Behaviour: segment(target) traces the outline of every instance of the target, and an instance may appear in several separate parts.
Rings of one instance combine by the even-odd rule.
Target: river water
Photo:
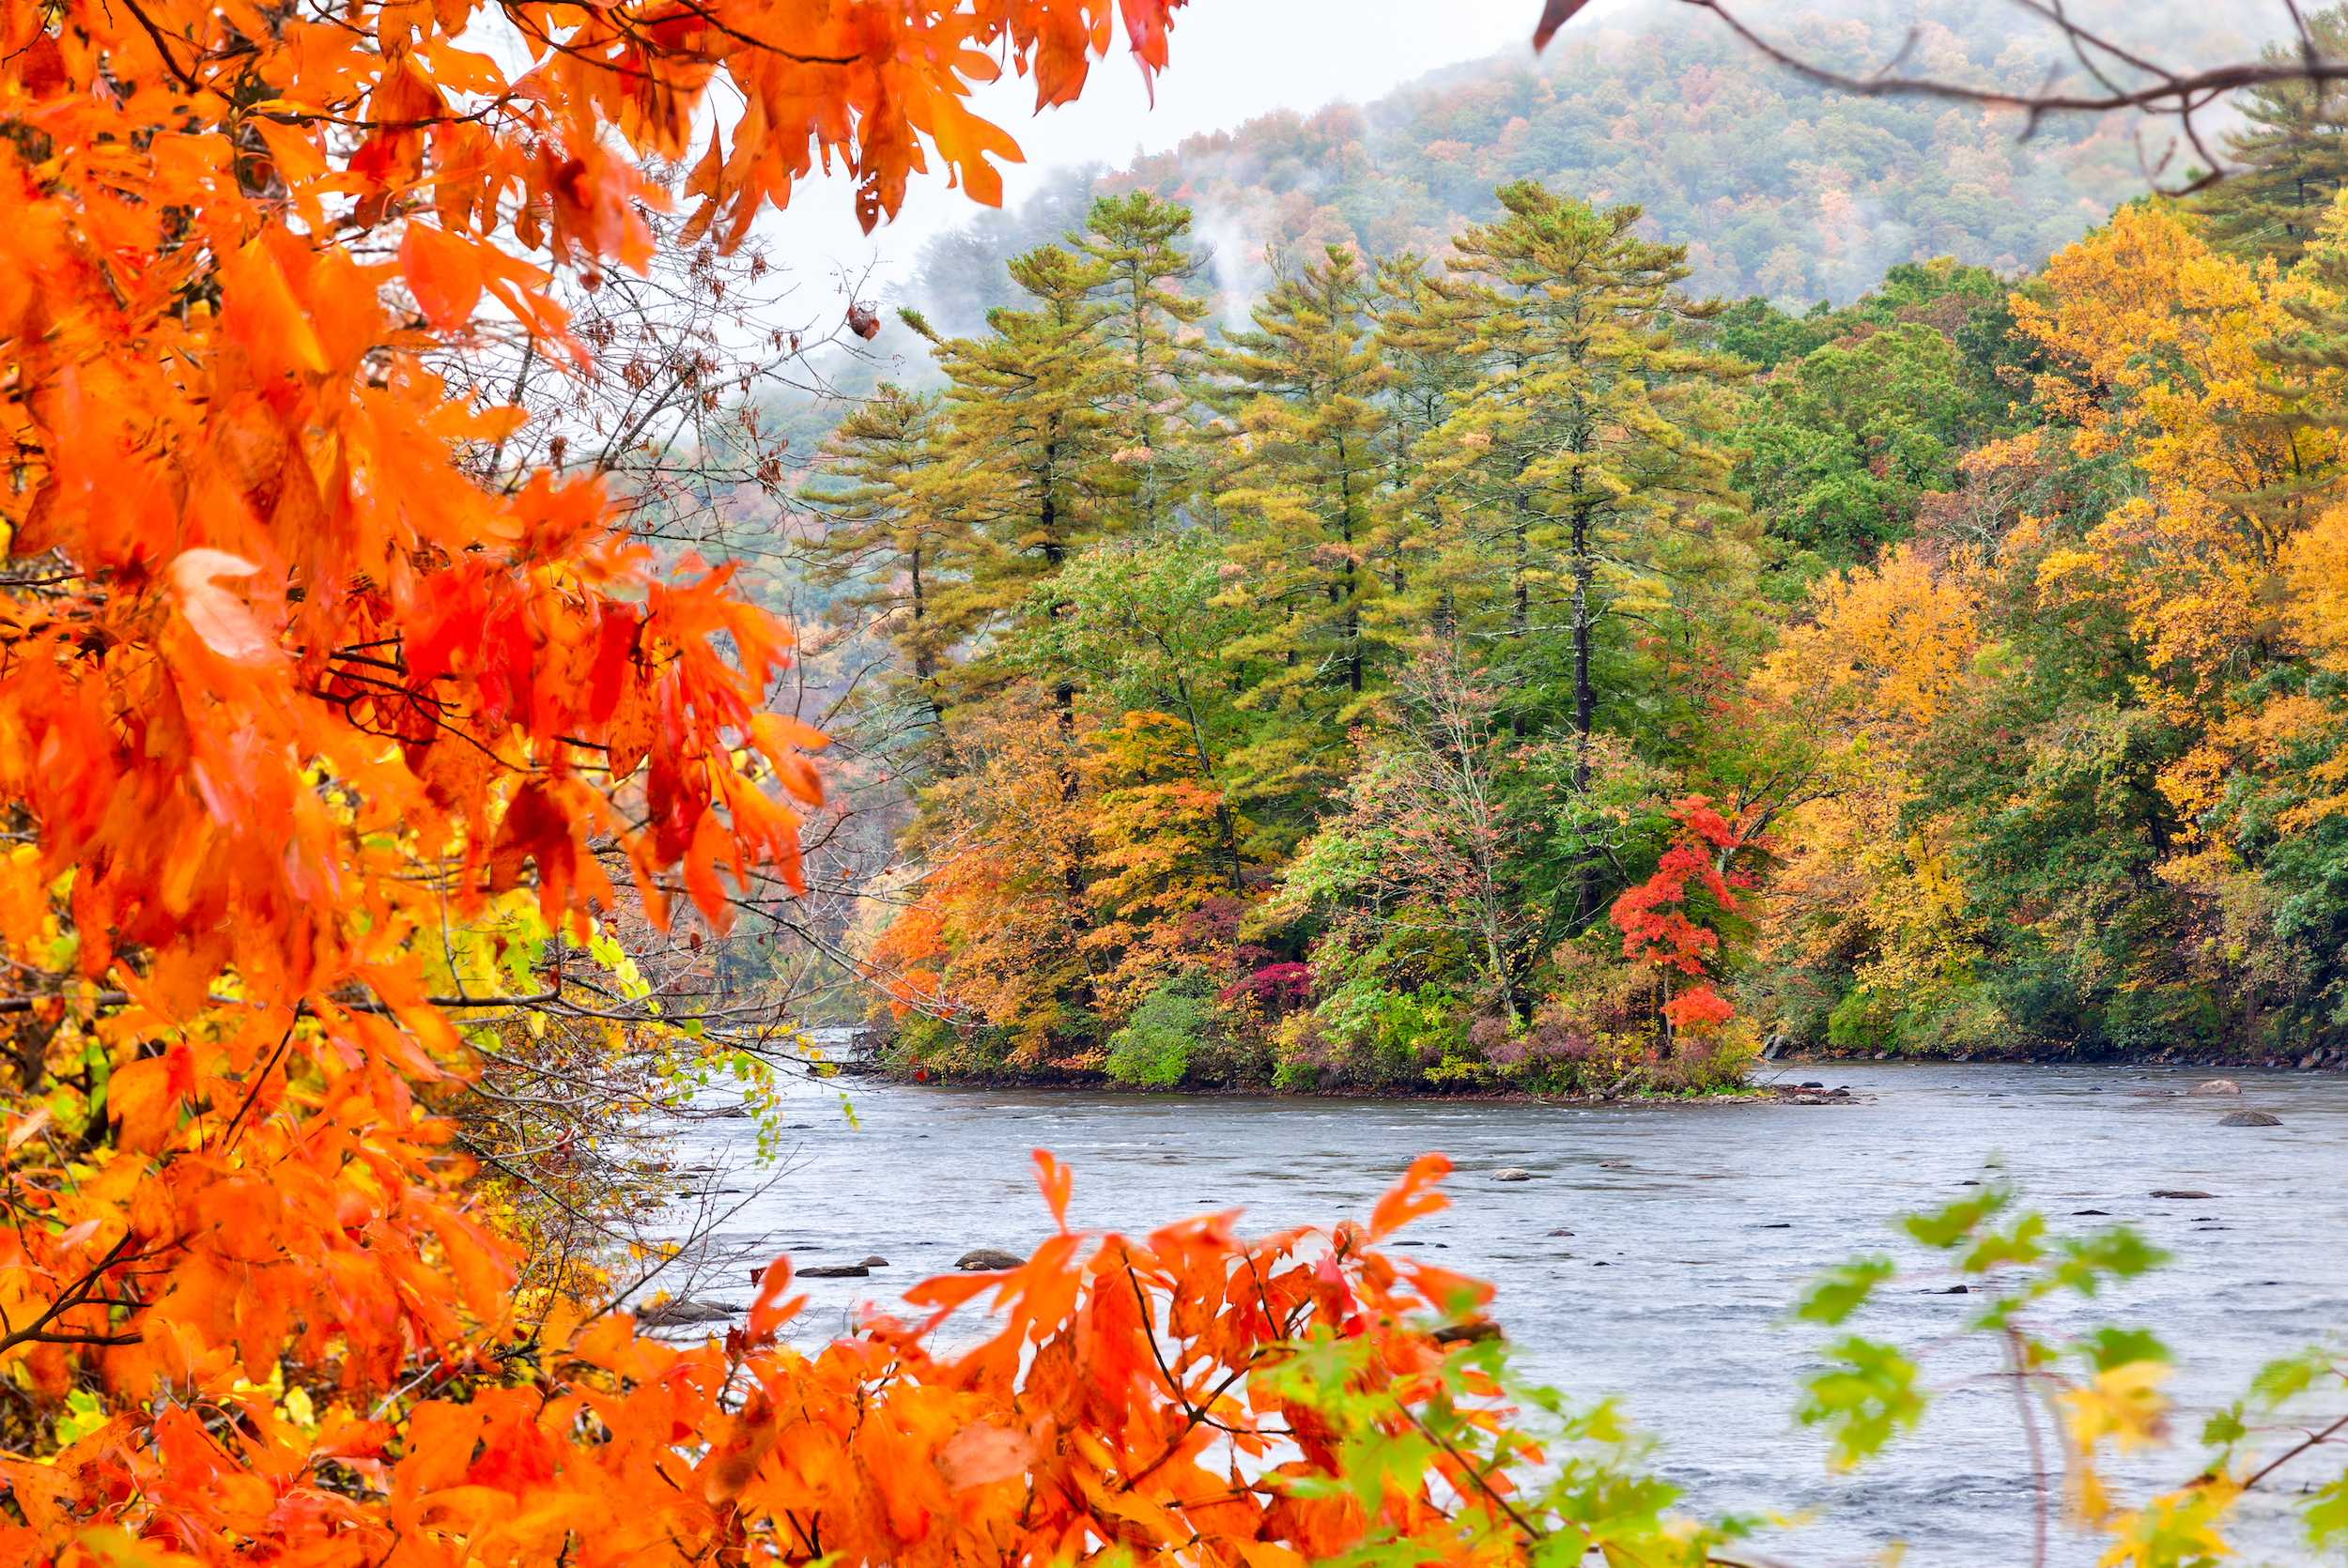
[[[1579,1397],[1614,1393],[1660,1442],[1655,1468],[1684,1489],[1691,1512],[1813,1513],[1790,1533],[1766,1532],[1760,1549],[1814,1565],[1848,1560],[1900,1543],[1930,1568],[2031,1562],[2031,1470],[2009,1390],[1990,1381],[1954,1389],[1889,1458],[1848,1477],[1828,1474],[1822,1443],[1788,1415],[1822,1334],[1779,1321],[1805,1280],[1856,1251],[1900,1250],[1885,1224],[1895,1213],[1946,1202],[2002,1170],[2062,1233],[2125,1222],[2174,1256],[2166,1268],[2052,1320],[2074,1330],[2108,1320],[2153,1328],[2177,1355],[2180,1448],[2149,1456],[2130,1473],[2175,1482],[2190,1474],[2201,1412],[2234,1396],[2263,1361],[2337,1332],[2348,1291],[2348,1079],[2314,1074],[2237,1072],[2242,1099],[2141,1099],[2131,1090],[2187,1088],[2207,1070],[1975,1064],[1829,1064],[1780,1075],[1852,1088],[1856,1104],[1573,1107],[1511,1103],[1117,1094],[829,1083],[790,1086],[787,1171],[764,1191],[749,1123],[723,1118],[688,1123],[672,1149],[707,1205],[728,1207],[717,1239],[729,1263],[695,1289],[704,1299],[745,1300],[740,1266],[787,1248],[802,1265],[888,1258],[868,1279],[809,1280],[811,1328],[837,1330],[858,1302],[882,1301],[977,1245],[1027,1252],[1051,1227],[1029,1174],[1028,1150],[1047,1146],[1074,1168],[1072,1224],[1139,1233],[1185,1214],[1239,1207],[1254,1230],[1359,1216],[1417,1153],[1440,1149],[1456,1161],[1451,1209],[1404,1232],[1434,1260],[1495,1283],[1493,1314],[1520,1348],[1519,1366]],[[1968,1298],[1921,1294],[1918,1282],[1890,1293],[1853,1328],[1914,1345],[1963,1321]],[[2250,1560],[2310,1561],[2279,1499],[2251,1499],[2230,1534]],[[2095,1544],[2056,1528],[2051,1561],[2093,1563]],[[2219,1127],[2232,1109],[2270,1111],[2277,1128]],[[1989,1363],[1927,1363],[1944,1383]],[[1536,1173],[1528,1183],[1493,1183],[1489,1173],[1511,1165]],[[2153,1199],[2166,1189],[2205,1191],[2207,1200]],[[845,1084],[858,1126],[839,1111]]]

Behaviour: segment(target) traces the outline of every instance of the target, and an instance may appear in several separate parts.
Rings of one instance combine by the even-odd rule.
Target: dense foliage
[[[1764,1033],[1831,1049],[2298,1055],[2331,1050],[2343,1022],[2340,584],[2348,220],[2329,214],[2294,264],[2217,246],[2199,216],[2136,202],[2021,281],[1951,260],[1901,263],[1846,308],[1695,302],[1688,250],[1643,239],[1644,218],[1522,182],[1499,189],[1500,218],[1458,229],[1439,262],[1325,247],[1284,254],[1244,331],[1200,322],[1182,209],[1144,193],[1097,198],[1085,227],[1011,264],[1027,302],[998,306],[977,336],[932,336],[944,391],[886,393],[839,436],[828,559],[903,650],[893,701],[919,707],[917,879],[868,961],[891,994],[907,1058],[951,1071],[1095,1072],[1140,1084],[1676,1089],[1730,1082]]]

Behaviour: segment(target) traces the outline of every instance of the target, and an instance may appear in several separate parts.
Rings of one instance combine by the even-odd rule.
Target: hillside
[[[1694,293],[1848,304],[1898,262],[1944,256],[2009,272],[2031,269],[2145,187],[2133,125],[2122,117],[2048,119],[2027,144],[2016,140],[2020,122],[1922,100],[1860,99],[1823,91],[1753,56],[1707,17],[1660,4],[1563,33],[1536,69],[1502,59],[1453,66],[1366,104],[1274,113],[1115,170],[1079,171],[1017,212],[989,213],[927,246],[905,295],[950,331],[976,330],[986,307],[1011,299],[1001,259],[1058,237],[1090,194],[1142,189],[1191,205],[1216,256],[1213,280],[1228,305],[1259,291],[1262,251],[1343,242],[1375,254],[1437,251],[1462,223],[1491,220],[1496,185],[1528,177],[1600,205],[1641,204],[1648,237],[1689,244]],[[1820,62],[1854,71],[1880,69],[1899,53],[1919,16],[1909,69],[2029,86],[2047,75],[2052,40],[2015,30],[2016,12],[1936,5],[1893,16],[1781,14],[1779,32]],[[2129,36],[2170,52],[2250,51],[2222,7],[2128,22]]]

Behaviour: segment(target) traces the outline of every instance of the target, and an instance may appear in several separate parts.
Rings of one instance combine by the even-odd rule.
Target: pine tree
[[[1280,792],[1326,776],[1344,753],[1346,730],[1363,710],[1376,631],[1365,619],[1383,589],[1372,557],[1390,475],[1392,412],[1382,396],[1393,377],[1374,340],[1373,281],[1353,256],[1333,245],[1317,264],[1281,268],[1268,295],[1253,311],[1254,331],[1230,332],[1209,361],[1223,382],[1213,402],[1230,418],[1222,443],[1228,477],[1218,505],[1231,530],[1228,552],[1240,573],[1233,591],[1257,608],[1261,629],[1231,649],[1233,660],[1261,667],[1245,700],[1268,721],[1242,764],[1251,792]]]
[[[948,458],[939,398],[884,383],[840,423],[826,447],[826,472],[846,483],[804,490],[800,498],[825,520],[825,532],[809,549],[814,580],[825,587],[853,586],[838,607],[874,619],[893,642],[933,730],[941,729],[946,700],[940,678],[951,648],[973,631],[977,617],[969,588],[978,543],[971,519],[976,491],[966,466]]]
[[[1390,597],[1384,607],[1391,618],[1405,619],[1446,638],[1457,624],[1456,596],[1440,574],[1428,571],[1451,531],[1443,490],[1421,484],[1433,445],[1429,438],[1479,377],[1476,359],[1458,352],[1460,334],[1450,323],[1461,307],[1441,296],[1426,257],[1407,252],[1378,263],[1373,304],[1377,315],[1379,349],[1392,375],[1386,396],[1393,417],[1388,430],[1395,494],[1385,515],[1382,553],[1386,559]]]
[[[956,469],[968,485],[968,514],[978,540],[963,598],[973,631],[1011,624],[1037,578],[1051,576],[1094,542],[1126,530],[1135,481],[1115,459],[1119,433],[1114,410],[1121,368],[1104,326],[1113,308],[1095,297],[1110,280],[1107,264],[1043,246],[1009,263],[1012,279],[1037,302],[1033,310],[995,309],[989,313],[990,336],[942,341],[935,353],[950,381],[942,407],[949,425],[938,444],[939,459]],[[957,669],[955,683],[974,696],[995,687],[1016,674],[996,660],[979,656]],[[1063,712],[1073,699],[1073,688],[1059,695]]]
[[[2277,378],[2260,389],[2274,400],[2270,408],[2245,410],[2235,418],[2254,432],[2276,439],[2287,461],[2276,463],[2270,482],[2255,491],[2229,498],[2262,519],[2267,537],[2280,542],[2304,530],[2325,506],[2338,500],[2348,486],[2348,449],[2341,433],[2348,430],[2348,217],[2337,205],[2323,215],[2292,282],[2314,284],[2324,293],[2278,292],[2275,300],[2298,325],[2254,346],[2258,358],[2278,368]]]
[[[1518,687],[1507,715],[1516,733],[1528,734],[1548,703],[1549,668],[1564,633],[1572,733],[1585,751],[1599,715],[1598,631],[1611,618],[1661,608],[1670,592],[1658,558],[1671,530],[1702,531],[1736,505],[1726,484],[1729,455],[1706,442],[1701,392],[1739,369],[1737,361],[1679,346],[1674,328],[1712,314],[1675,289],[1688,274],[1684,249],[1637,238],[1638,207],[1603,210],[1521,181],[1497,191],[1507,217],[1463,231],[1429,303],[1413,317],[1396,317],[1389,331],[1425,353],[1447,345],[1480,372],[1425,441],[1420,490],[1450,503],[1456,535],[1442,575],[1459,603],[1462,631],[1495,642],[1495,663]],[[1594,895],[1584,868],[1577,913],[1586,922]]]
[[[1134,526],[1152,530],[1180,504],[1186,488],[1176,449],[1166,439],[1197,355],[1186,343],[1200,336],[1193,326],[1210,311],[1209,303],[1181,291],[1199,271],[1198,258],[1181,248],[1193,222],[1191,211],[1145,191],[1096,198],[1088,213],[1086,232],[1067,237],[1075,252],[1105,269],[1106,276],[1095,296],[1110,308],[1101,320],[1101,334],[1120,364],[1106,406],[1118,433],[1117,458],[1132,472]]]
[[[2198,198],[2194,207],[2210,220],[2210,238],[2218,248],[2255,257],[2270,255],[2284,269],[2295,264],[2306,252],[2336,193],[2348,187],[2348,136],[2343,136],[2343,122],[2348,122],[2348,91],[2340,84],[2283,81],[2250,87],[2239,106],[2248,128],[2227,135],[2228,152],[2242,166]],[[2308,33],[2319,54],[2335,60],[2348,54],[2348,6],[2337,6],[2307,18]],[[2295,43],[2270,42],[2262,53],[2267,63],[2296,61],[2301,51]]]

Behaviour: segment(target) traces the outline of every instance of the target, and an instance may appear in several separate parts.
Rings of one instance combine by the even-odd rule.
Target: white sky
[[[1012,133],[1027,157],[1025,165],[1004,165],[1006,205],[1016,207],[1050,168],[1092,161],[1121,167],[1138,151],[1166,151],[1188,135],[1234,126],[1282,106],[1308,113],[1335,100],[1363,102],[1432,69],[1513,48],[1526,54],[1541,0],[1193,0],[1175,15],[1169,69],[1159,75],[1153,109],[1120,37],[1108,59],[1097,63],[1078,101],[1035,116],[1032,84],[1011,76],[978,92],[973,106]],[[965,193],[935,177],[916,177],[898,220],[865,238],[856,227],[846,181],[813,181],[796,193],[791,208],[759,224],[772,257],[812,281],[843,267],[855,271],[877,258],[884,277],[904,266],[928,237],[967,218],[975,208]],[[1598,0],[1569,25],[1578,31],[1622,0]]]
[[[1006,205],[1016,207],[1053,168],[1092,161],[1121,168],[1139,151],[1164,152],[1188,135],[1227,128],[1284,106],[1307,114],[1333,100],[1365,102],[1433,69],[1513,50],[1530,59],[1529,40],[1542,0],[1191,0],[1175,15],[1169,69],[1159,76],[1153,109],[1120,37],[1076,102],[1034,115],[1032,83],[1010,76],[977,92],[972,104],[1019,141],[1027,161],[1003,167]],[[870,269],[881,284],[902,275],[924,240],[980,210],[936,174],[914,178],[901,215],[867,238],[856,227],[849,184],[819,177],[800,187],[788,211],[763,215],[757,227],[771,257],[820,292]],[[2216,27],[2229,55],[2285,27],[2283,0],[2071,0],[2070,12],[2133,42]],[[1593,0],[1560,37],[1594,27],[1641,0]],[[1743,0],[1738,14],[1761,22],[1807,9],[1806,0]],[[1897,13],[1915,0],[1882,0],[1887,13]]]

